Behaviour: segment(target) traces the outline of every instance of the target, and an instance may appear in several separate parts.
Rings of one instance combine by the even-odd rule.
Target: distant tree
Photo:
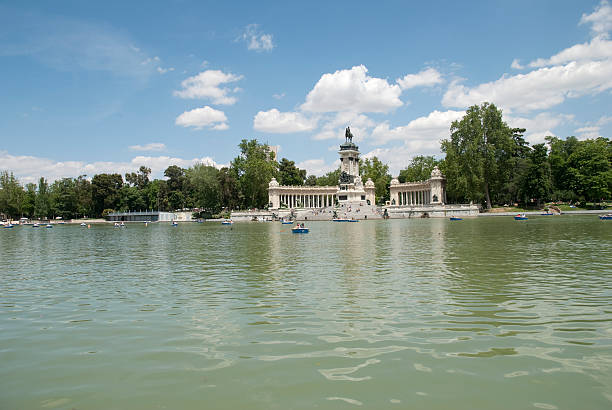
[[[599,202],[603,199],[610,197],[612,190],[612,143],[607,138],[600,138],[594,139],[588,139],[579,143],[567,160],[568,172],[570,180],[570,187],[583,199],[587,201]]]
[[[512,156],[516,149],[516,144],[513,138],[513,132],[502,119],[502,113],[494,104],[484,103],[480,106],[475,105],[468,108],[464,117],[459,121],[454,121],[451,126],[451,136],[449,140],[443,140],[441,146],[442,151],[446,154],[444,170],[447,178],[447,191],[451,197],[485,202],[487,209],[491,208],[492,201],[502,190],[508,179],[511,172]]]
[[[35,217],[40,218],[45,218],[50,217],[50,211],[51,209],[48,185],[47,181],[42,177],[39,180],[38,185],[37,194],[35,202],[35,209],[34,213]]]
[[[548,154],[545,144],[535,144],[528,155],[528,166],[522,181],[520,192],[523,198],[523,202],[529,202],[534,199],[538,208],[543,201],[548,199],[552,191],[552,184],[550,168],[548,161]]]
[[[36,199],[36,184],[32,183],[27,183],[25,189],[25,193],[23,203],[22,211],[25,216],[32,218],[34,215]]]
[[[573,189],[573,176],[570,172],[568,164],[569,158],[578,148],[580,142],[576,137],[572,136],[568,137],[564,140],[557,137],[549,136],[545,138],[549,146],[550,150],[548,158],[551,168],[553,191],[553,198],[556,200],[568,200],[570,201],[578,199],[578,195]]]
[[[50,187],[51,208],[53,216],[58,216],[64,219],[70,219],[76,216],[77,210],[77,199],[74,180],[71,178],[63,178],[53,182],[53,183]]]
[[[306,178],[306,170],[300,169],[296,167],[294,161],[290,161],[286,158],[282,158],[279,164],[278,171],[279,179],[278,181],[280,185],[304,185],[304,181]]]
[[[164,175],[167,177],[168,199],[169,205],[172,210],[180,209],[186,207],[186,196],[184,191],[186,179],[184,169],[175,165],[171,165],[164,171]]]
[[[97,216],[101,216],[104,209],[118,209],[120,205],[120,200],[121,188],[123,185],[123,180],[121,174],[104,174],[96,174],[92,179],[91,185],[92,191],[92,199],[94,211]]]
[[[91,182],[86,178],[86,175],[81,175],[74,180],[75,186],[75,191],[77,203],[76,210],[77,216],[82,217],[91,215],[93,211],[92,190]]]
[[[309,175],[306,179],[304,183],[305,185],[309,186],[313,186],[317,185],[317,177],[314,175]]]
[[[0,174],[0,212],[6,214],[6,215],[15,219],[21,217],[23,202],[25,195],[23,188],[12,172],[2,171]]]
[[[392,178],[389,172],[389,167],[381,161],[375,156],[370,159],[368,158],[360,160],[360,173],[364,183],[371,178],[375,185],[376,203],[383,203],[389,199],[389,192],[390,182]]]
[[[337,168],[336,170],[328,172],[323,176],[317,178],[317,182],[316,185],[319,186],[336,186],[338,185],[341,172],[340,168]]]
[[[149,176],[151,173],[151,169],[144,166],[140,166],[138,172],[134,173],[135,172],[125,174],[125,179],[127,183],[131,185],[136,187],[141,190],[145,189],[149,182]]]
[[[215,167],[202,164],[197,164],[186,170],[186,177],[192,189],[192,197],[194,205],[199,208],[203,208],[210,211],[211,213],[215,213],[219,211],[221,207],[220,194],[220,188],[218,176],[219,172]]]
[[[424,156],[420,155],[414,157],[406,168],[400,171],[398,178],[400,183],[422,181],[429,179],[435,166],[440,164],[441,160],[436,160],[434,156]]]
[[[241,154],[232,161],[231,166],[235,171],[243,200],[243,206],[247,208],[262,208],[268,205],[268,184],[273,177],[277,176],[278,170],[278,164],[274,157],[274,153],[270,151],[268,145],[259,143],[254,139],[249,141],[244,138],[239,145]]]
[[[239,190],[238,183],[237,171],[232,168],[222,167],[217,175],[219,190],[220,207],[230,209],[228,210],[236,209],[242,201],[241,194]]]

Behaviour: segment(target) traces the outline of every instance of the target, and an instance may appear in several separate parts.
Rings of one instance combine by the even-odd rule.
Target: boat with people
[[[4,225],[4,228],[8,228],[9,229],[14,227],[15,226],[11,223],[7,223],[9,224]]]
[[[176,227],[178,226],[178,222],[174,221],[172,221],[171,225],[172,227]]]
[[[233,223],[234,222],[230,219],[229,219],[222,221],[221,224],[224,225],[232,225]]]
[[[608,213],[610,214],[603,215],[599,215],[600,220],[612,220],[612,213]]]
[[[350,218],[334,218],[333,221],[336,222],[360,222],[356,219]]]
[[[84,222],[83,221],[80,225],[80,226],[84,227],[88,225]]]
[[[40,226],[40,224],[38,223],[33,223],[32,227],[35,228],[41,227]]]
[[[525,213],[521,213],[523,214],[518,214],[514,216],[514,219],[517,220],[528,220],[528,218]]]
[[[49,223],[48,225],[47,223],[45,227],[49,229],[54,227],[53,226],[53,225]]]
[[[459,221],[463,220],[463,218],[452,216],[450,218],[451,221]]]
[[[293,224],[294,222],[294,221],[290,219],[286,219],[285,218],[281,219],[281,224]]]
[[[309,229],[304,226],[304,223],[300,223],[302,224],[297,224],[296,226],[292,228],[292,233],[308,233],[309,231]]]

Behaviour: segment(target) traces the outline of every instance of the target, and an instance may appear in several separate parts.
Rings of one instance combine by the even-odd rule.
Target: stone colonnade
[[[279,196],[280,207],[295,208],[320,208],[334,205],[336,198],[336,194],[310,194],[306,193],[286,194],[281,193]]]
[[[431,204],[431,190],[418,190],[414,191],[398,191],[398,201],[397,205],[404,206],[414,206],[427,205]]]

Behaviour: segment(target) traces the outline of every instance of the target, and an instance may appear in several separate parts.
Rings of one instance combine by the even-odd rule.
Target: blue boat
[[[8,225],[4,225],[4,228],[13,228],[14,226],[14,225],[9,223]]]
[[[281,222],[283,224],[293,224],[293,221],[289,220],[286,220],[282,219]]]
[[[454,216],[450,217],[450,220],[453,221],[458,221],[463,220],[463,218],[455,217]]]
[[[528,220],[528,217],[524,214],[517,214],[519,215],[515,215],[514,218],[516,220]]]
[[[231,220],[225,220],[220,223],[223,225],[232,225],[233,223],[233,221]]]
[[[544,216],[551,216],[555,214],[551,213],[542,213],[539,215]]]
[[[178,225],[178,223],[176,222],[172,222],[172,224],[171,224],[173,227],[177,227]]]
[[[612,220],[612,214],[609,214],[605,215],[601,215],[599,216],[600,220]]]
[[[302,226],[296,226],[291,229],[292,231],[292,233],[308,233],[309,231],[309,229]]]
[[[332,220],[335,222],[357,222],[359,221],[355,219],[341,218],[337,218]]]

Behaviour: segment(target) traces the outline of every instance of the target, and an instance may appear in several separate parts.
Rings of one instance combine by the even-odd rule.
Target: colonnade
[[[279,197],[281,206],[286,206],[289,208],[320,208],[334,205],[337,196],[333,194],[280,194]]]
[[[418,191],[408,191],[398,192],[398,205],[415,206],[423,205],[427,205],[431,203],[431,190],[420,190]]]

